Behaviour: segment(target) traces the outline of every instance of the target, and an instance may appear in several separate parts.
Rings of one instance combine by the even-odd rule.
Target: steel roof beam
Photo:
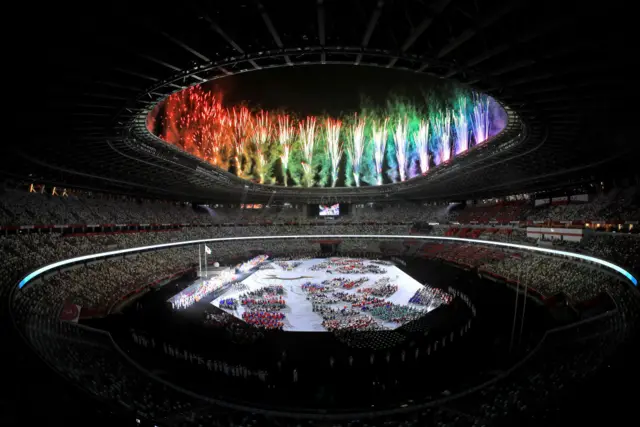
[[[284,46],[277,31],[266,10],[266,9],[262,3],[258,1],[257,4],[258,9],[265,24],[276,44],[280,49],[284,49]],[[288,65],[293,65],[289,56],[285,54],[284,57],[285,60]]]
[[[144,54],[140,54],[140,56],[153,62],[175,71],[180,71],[182,70],[178,67],[168,63],[162,60],[160,60],[150,55]]]
[[[321,47],[325,46],[326,39],[325,30],[325,21],[324,4],[324,0],[317,0],[317,12],[318,34],[319,40]],[[321,64],[326,64],[326,52],[322,49],[321,56]]]
[[[507,42],[492,48],[466,62],[466,67],[473,67],[491,58],[509,50],[511,48],[517,44],[531,41],[552,31],[557,27],[557,23],[553,22],[548,25],[534,31],[530,31],[518,37],[512,42]]]
[[[197,51],[189,46],[185,43],[174,37],[165,32],[161,32],[161,34],[167,38],[175,44],[202,60],[206,62],[211,62],[211,60],[206,56]]]
[[[98,117],[109,117],[112,115],[108,113],[103,113],[83,112],[71,112],[73,113],[69,113],[73,116],[79,116]]]
[[[114,67],[113,69],[120,72],[136,77],[137,77],[155,82],[159,81],[159,79],[158,78],[134,71],[129,70],[117,67]]]
[[[529,76],[507,82],[503,85],[510,87],[528,83],[547,79],[556,76],[556,74],[549,73],[545,73],[545,74]]]
[[[73,105],[75,107],[91,108],[106,109],[113,109],[117,107],[113,106],[114,105],[96,104],[82,103],[78,103]]]
[[[127,85],[123,85],[121,84],[108,81],[97,81],[96,83],[110,87],[127,90],[138,92],[142,92],[142,89],[137,87]]]
[[[121,101],[125,101],[127,98],[119,96],[109,94],[91,93],[86,93],[83,95],[87,96],[101,98],[117,100]]]
[[[488,16],[473,28],[471,28],[465,31],[440,50],[437,55],[437,58],[441,58],[450,53],[468,41],[476,35],[478,31],[487,28],[499,20],[504,16],[510,12],[517,6],[517,2],[508,2],[506,6],[495,13]]]
[[[371,15],[364,35],[361,44],[362,48],[366,48],[374,31],[382,11],[382,8],[384,4],[384,0],[379,0],[377,3],[375,8]],[[362,57],[361,52],[357,57],[355,62],[356,66],[360,64]]]
[[[425,31],[430,27],[434,20],[446,7],[452,0],[441,0],[439,4],[431,7],[431,13],[421,21],[421,22],[408,37],[405,41],[401,47],[401,52],[406,52]],[[395,57],[388,63],[387,68],[393,67],[399,58]]]
[[[245,52],[225,31],[214,21],[207,15],[205,13],[204,18],[209,24],[211,29],[218,34],[234,49],[241,54],[245,55]],[[247,61],[256,69],[261,69],[261,67],[252,59]]]
[[[521,68],[533,65],[537,62],[532,59],[524,59],[493,71],[490,74],[493,76],[497,76],[511,72]]]
[[[431,9],[433,13],[425,18],[423,20],[420,24],[405,41],[400,49],[404,52],[408,50],[418,38],[429,28],[433,21],[435,17],[441,13],[452,0],[443,0]]]
[[[321,46],[325,46],[325,21],[324,4],[324,0],[317,0],[317,11],[318,33],[319,41]]]

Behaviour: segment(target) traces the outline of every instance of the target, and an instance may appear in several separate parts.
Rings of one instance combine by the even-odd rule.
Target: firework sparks
[[[268,161],[266,154],[268,150],[267,144],[273,130],[273,126],[269,116],[268,112],[260,111],[256,116],[254,124],[254,129],[253,138],[255,146],[255,159],[256,173],[259,179],[259,183],[264,183],[265,175]]]
[[[419,128],[414,137],[416,148],[418,154],[419,162],[420,169],[422,174],[426,174],[429,169],[429,155],[428,151],[429,135],[429,123],[424,120],[421,120]]]
[[[208,131],[210,138],[208,145],[211,153],[211,158],[208,160],[215,165],[219,166],[223,163],[221,158],[221,154],[223,143],[223,138],[228,125],[228,117],[225,115],[221,115],[214,121],[209,122],[209,127]]]
[[[449,110],[444,113],[441,112],[436,116],[434,130],[437,136],[437,141],[438,145],[437,150],[438,164],[444,163],[449,161],[451,156],[451,145],[450,141],[451,137],[451,115]]]
[[[373,135],[374,147],[374,160],[377,178],[378,185],[382,185],[382,169],[384,160],[384,156],[386,148],[387,136],[387,130],[388,118],[386,118],[382,124],[378,127],[374,122],[372,131]]]
[[[405,116],[404,120],[399,118],[398,123],[395,129],[394,133],[394,137],[396,153],[396,157],[398,165],[398,169],[401,181],[406,181],[407,155],[407,147],[408,149],[407,132],[408,120],[406,116]]]
[[[241,161],[245,150],[245,146],[251,129],[251,116],[248,109],[244,106],[239,108],[233,108],[230,115],[231,121],[230,123],[234,147],[234,157],[236,165],[237,175],[242,175]]]
[[[467,96],[459,96],[456,101],[456,109],[453,115],[455,134],[455,151],[456,155],[467,151],[469,147],[469,119],[467,99]]]
[[[284,180],[284,185],[287,186],[287,173],[292,139],[294,134],[294,127],[290,125],[290,117],[287,115],[280,115],[278,118],[278,136],[280,145],[282,149],[282,153],[280,157],[282,164]]]
[[[365,119],[361,118],[356,120],[351,129],[350,136],[350,143],[347,147],[347,152],[351,161],[353,177],[356,185],[358,188],[360,185],[360,170],[362,158],[364,153],[365,143],[364,133],[365,125]]]
[[[331,161],[331,165],[332,187],[335,187],[338,179],[339,166],[343,151],[342,147],[339,140],[339,136],[342,123],[340,120],[329,119],[326,120],[326,126],[327,140],[329,155]]]
[[[313,170],[312,166],[315,143],[316,118],[310,116],[303,122],[299,123],[299,132],[302,143],[303,152],[305,160],[302,164],[304,175],[304,179],[307,187],[312,187],[314,184]]]
[[[384,161],[389,163],[393,181],[410,179],[411,160],[416,157],[419,170],[424,174],[429,168],[429,163],[440,165],[449,161],[455,155],[465,152],[474,144],[483,144],[494,131],[502,129],[505,124],[492,123],[494,112],[491,97],[480,94],[459,92],[460,96],[444,104],[428,106],[429,118],[421,116],[424,108],[401,102],[388,104],[387,110],[378,112],[383,117],[393,117],[394,155],[386,158],[389,119],[373,122],[363,118],[348,128],[348,139],[344,142],[349,160],[349,168],[346,172],[339,171],[343,150],[340,138],[341,122],[339,118],[329,118],[326,122],[326,133],[322,132],[327,144],[326,155],[322,155],[322,168],[314,168],[317,145],[322,139],[319,135],[317,117],[309,116],[299,123],[294,116],[271,116],[265,111],[252,112],[246,107],[223,108],[221,96],[196,85],[171,95],[150,113],[146,127],[168,142],[209,163],[227,169],[232,166],[238,175],[251,175],[261,183],[279,181],[268,171],[278,158],[281,159],[284,184],[309,186],[326,185],[336,186],[343,179],[358,186],[364,182],[382,185]],[[371,125],[373,143],[371,151],[366,149],[365,128]],[[300,153],[293,153],[298,148],[295,131],[300,131]],[[293,158],[300,161],[300,165],[290,163]],[[449,112],[443,105],[454,105]],[[354,180],[346,179],[346,173]],[[394,121],[399,117],[398,127]],[[296,183],[288,183],[293,178]]]
[[[482,95],[477,95],[475,101],[473,111],[472,129],[475,141],[475,144],[480,144],[488,139],[490,123],[489,122],[489,97]]]

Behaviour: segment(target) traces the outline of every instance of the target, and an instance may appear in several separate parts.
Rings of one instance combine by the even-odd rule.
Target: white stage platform
[[[306,299],[306,293],[300,287],[305,283],[310,282],[319,284],[325,280],[340,277],[347,277],[354,280],[366,276],[369,280],[359,288],[370,287],[378,280],[384,277],[389,277],[390,283],[398,285],[398,290],[385,300],[396,304],[409,305],[428,311],[435,309],[436,307],[415,306],[407,302],[422,285],[394,265],[380,266],[387,271],[383,274],[359,274],[327,273],[326,269],[315,271],[310,269],[315,265],[328,260],[326,259],[310,259],[302,260],[300,265],[290,271],[283,270],[279,265],[270,261],[264,264],[269,264],[274,268],[259,270],[255,272],[241,282],[248,288],[241,290],[231,289],[210,303],[218,308],[220,300],[230,298],[238,298],[240,294],[271,285],[283,285],[286,294],[282,297],[286,300],[287,308],[281,311],[286,315],[284,331],[322,332],[326,331],[322,325],[322,319],[320,315],[312,311],[311,302]],[[235,311],[224,310],[240,319],[241,319],[245,308],[239,304]],[[398,323],[378,322],[386,329],[394,329],[400,326]],[[335,289],[348,293],[356,294],[357,288],[349,290]],[[336,308],[342,308],[346,303],[339,303],[332,306]],[[372,262],[365,260],[365,265]]]

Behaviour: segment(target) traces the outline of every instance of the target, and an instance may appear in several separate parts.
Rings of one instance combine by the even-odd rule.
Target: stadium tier
[[[18,135],[5,137],[0,158],[0,352],[6,372],[0,399],[0,425],[246,427],[448,427],[626,425],[635,415],[629,385],[638,374],[640,299],[640,177],[638,173],[636,70],[632,45],[637,15],[615,1],[592,6],[559,1],[386,0],[258,0],[155,5],[104,3],[95,9],[59,3],[39,21],[36,6],[14,39],[35,40],[10,80],[21,94],[6,105],[15,112],[4,123]]]
[[[377,221],[358,223],[207,223],[198,219],[213,217],[211,211],[166,202],[114,201],[103,195],[85,198],[79,193],[62,198],[24,192],[22,199],[14,189],[1,198],[3,209],[8,218],[34,218],[33,214],[72,212],[76,220],[87,214],[114,223],[113,215],[130,215],[128,219],[152,224],[155,218],[193,218],[191,225],[162,230],[138,226],[128,230],[76,224],[74,233],[61,228],[5,227],[1,240],[5,259],[2,272],[12,317],[27,345],[57,372],[107,403],[127,402],[124,412],[149,422],[185,425],[222,413],[229,417],[268,417],[268,423],[352,419],[373,403],[368,417],[385,414],[419,424],[423,416],[448,418],[458,406],[495,420],[508,419],[491,412],[502,403],[500,389],[522,389],[521,378],[539,374],[537,359],[547,360],[571,342],[581,343],[573,358],[555,358],[554,384],[574,384],[557,373],[569,368],[587,377],[631,336],[639,307],[636,292],[624,276],[579,260],[527,250],[483,244],[483,239],[541,247],[539,240],[527,238],[526,223],[508,226],[457,225],[462,214],[419,234],[410,234],[420,207],[392,206],[377,210]],[[35,276],[20,291],[15,285],[25,273],[54,262],[109,251],[219,237],[296,235],[296,239],[257,240],[218,242],[90,259]],[[457,375],[443,378],[432,369],[459,363],[457,354],[491,336],[502,341],[505,373],[492,380],[482,376],[490,367],[481,353],[462,383]],[[632,269],[637,266],[637,238],[602,231],[570,246],[569,250],[605,258]],[[515,336],[510,336],[509,303],[503,313],[503,328],[492,330],[485,310],[515,291],[526,292],[528,322],[520,311]],[[447,392],[438,396],[430,386],[422,394],[408,393],[417,378],[428,378]],[[403,239],[332,237],[331,251],[327,253],[322,236],[342,235],[408,235]],[[205,344],[207,334],[218,344],[225,341],[223,354]],[[475,243],[439,240],[439,236],[477,239]],[[213,390],[196,381],[196,377],[220,382]],[[152,374],[157,370],[180,370],[184,376]],[[340,378],[354,387],[338,390],[332,384]],[[226,208],[225,218],[239,217],[240,208]],[[510,402],[516,407],[532,404],[528,397]],[[392,366],[396,375],[380,377],[385,366]],[[84,207],[64,210],[48,208],[52,204]],[[263,355],[258,359],[241,356],[248,351]],[[370,388],[365,399],[352,393]],[[299,343],[315,348],[311,356]],[[487,391],[479,394],[471,391],[477,386]],[[408,221],[396,220],[400,211]],[[204,264],[227,270],[209,270]],[[316,407],[332,408],[328,414]],[[268,391],[270,399],[258,397]]]

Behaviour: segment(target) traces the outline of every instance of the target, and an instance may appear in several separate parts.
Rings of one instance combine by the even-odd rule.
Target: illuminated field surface
[[[259,291],[269,287],[281,285],[284,291],[280,296],[285,302],[285,307],[277,312],[284,314],[282,330],[301,332],[318,332],[327,331],[320,313],[313,311],[313,296],[302,285],[321,286],[325,282],[324,292],[330,299],[336,292],[347,294],[357,299],[379,284],[385,282],[392,286],[397,285],[397,290],[390,295],[383,295],[378,298],[394,305],[407,307],[424,315],[439,306],[443,302],[437,299],[426,305],[421,305],[409,303],[410,298],[420,289],[425,289],[421,284],[391,263],[377,263],[376,261],[344,258],[332,258],[328,259],[309,259],[266,263],[258,270],[222,295],[210,302],[218,308],[221,301],[233,298],[239,300],[235,309],[224,309],[241,320],[249,308],[241,303],[241,296],[249,292]],[[394,329],[400,326],[403,322],[384,321],[373,314],[377,329]],[[345,308],[352,309],[352,302],[335,298],[339,301],[321,305],[339,311]],[[365,268],[378,269],[379,273],[370,272],[346,273],[341,267],[347,269],[355,264]],[[357,311],[367,315],[368,311],[357,307]],[[348,288],[353,282],[357,283],[352,288]]]

